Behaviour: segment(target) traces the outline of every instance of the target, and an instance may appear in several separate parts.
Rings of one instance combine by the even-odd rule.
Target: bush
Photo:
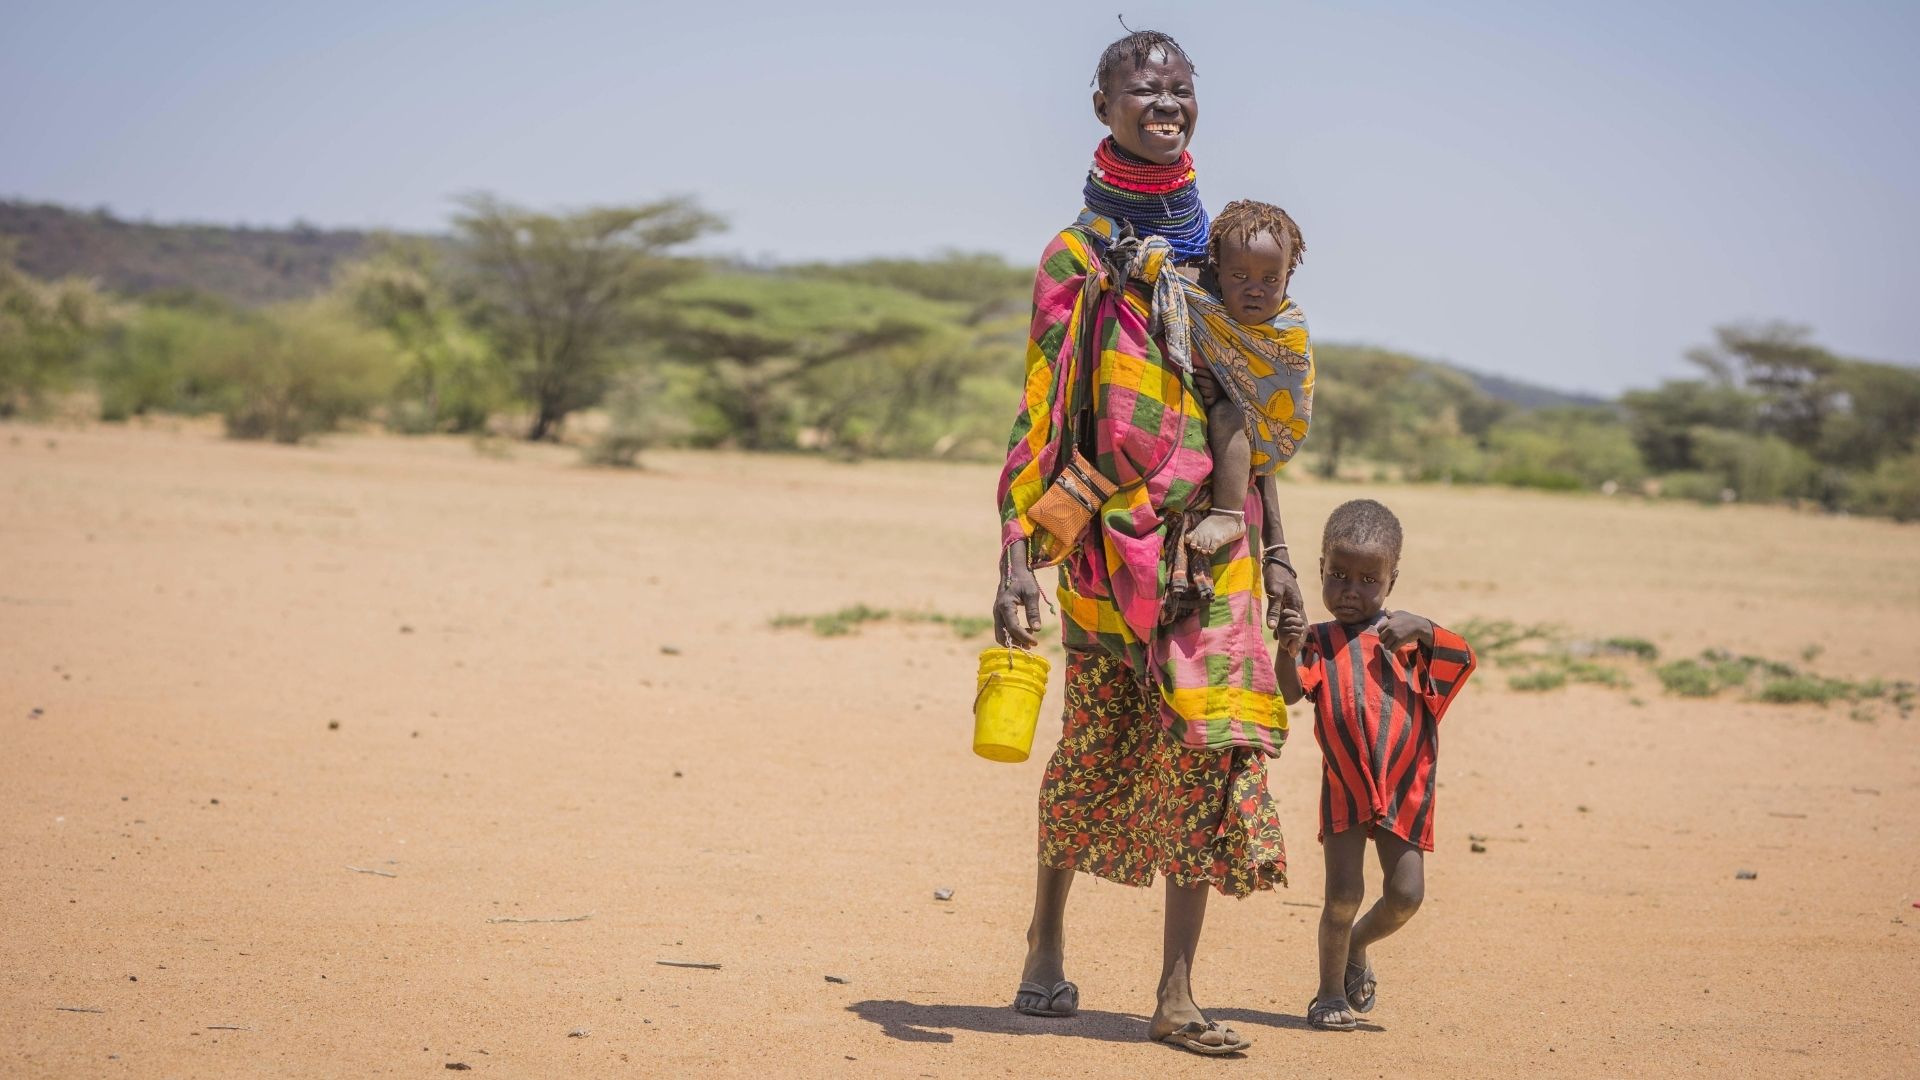
[[[207,369],[208,358],[238,348],[244,332],[230,315],[215,310],[147,306],[104,336],[94,354],[93,369],[102,420],[121,421],[154,411],[196,414],[216,408],[216,387]]]
[[[1659,651],[1655,644],[1645,639],[1634,637],[1617,636],[1608,638],[1602,642],[1602,647],[1610,652],[1634,656],[1639,659],[1650,662],[1658,659]]]
[[[1736,661],[1707,661],[1691,659],[1682,659],[1659,666],[1655,674],[1668,692],[1687,697],[1711,697],[1728,688],[1742,685],[1747,681],[1748,668]]]
[[[1883,460],[1874,470],[1857,481],[1847,500],[1847,507],[1858,512],[1888,516],[1902,522],[1920,520],[1920,452]]]
[[[640,452],[690,434],[691,425],[678,413],[670,409],[665,401],[666,380],[656,371],[636,369],[617,378],[606,399],[607,427],[582,452],[588,464],[627,468],[637,467]]]
[[[1699,471],[1684,471],[1664,475],[1658,478],[1658,492],[1662,497],[1687,500],[1708,504],[1723,503],[1725,494],[1730,490],[1720,477]]]
[[[1755,436],[1732,431],[1702,427],[1692,431],[1693,453],[1703,471],[1718,478],[1744,501],[1767,502],[1814,495],[1819,468],[1810,455],[1783,439],[1773,436]]]
[[[1631,483],[1643,477],[1645,470],[1629,432],[1612,413],[1603,409],[1561,408],[1518,414],[1495,424],[1489,433],[1487,477],[1497,483],[1554,490],[1577,490],[1597,487],[1609,481]]]
[[[230,438],[267,439],[291,444],[336,427],[344,419],[363,416],[392,391],[400,362],[386,338],[358,326],[348,315],[322,300],[278,307],[240,323],[235,333],[204,358],[204,370],[211,383]]]
[[[37,281],[14,268],[7,260],[7,252],[0,249],[0,417],[39,403],[46,394],[68,388],[82,369],[84,358],[95,333],[111,320],[112,312],[105,300],[86,282],[74,279],[50,283]]]

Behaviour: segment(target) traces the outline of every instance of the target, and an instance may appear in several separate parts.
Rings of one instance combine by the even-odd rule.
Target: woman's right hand
[[[1000,570],[1000,581],[993,607],[995,639],[1000,645],[1032,648],[1038,643],[1040,594],[1038,582],[1027,562],[1027,541],[1016,541],[1004,550]]]

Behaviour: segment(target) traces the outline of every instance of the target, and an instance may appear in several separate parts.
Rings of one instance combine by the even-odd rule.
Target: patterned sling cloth
[[[1238,408],[1247,428],[1254,476],[1272,474],[1292,458],[1306,434],[1311,416],[1314,368],[1304,312],[1288,297],[1272,322],[1246,326],[1234,320],[1216,298],[1172,269],[1176,254],[1164,238],[1149,235],[1134,243],[1129,255],[1128,275],[1152,290],[1150,331],[1163,337],[1172,363],[1190,373],[1196,348]]]
[[[1101,288],[1085,289],[1089,274],[1099,274],[1102,249],[1117,238],[1118,226],[1096,215],[1084,215],[1077,227],[1060,232],[1046,248],[1036,275],[1022,405],[1014,423],[999,487],[1003,545],[1026,540],[1033,567],[1057,565],[1064,643],[1071,650],[1103,650],[1117,658],[1160,706],[1161,722],[1187,746],[1212,750],[1241,747],[1277,754],[1288,726],[1263,631],[1264,589],[1259,567],[1261,504],[1255,488],[1246,500],[1248,535],[1214,552],[1210,568],[1216,596],[1198,610],[1161,625],[1169,577],[1168,533],[1178,533],[1181,516],[1206,505],[1212,464],[1206,436],[1206,417],[1187,372],[1169,356],[1149,326],[1161,281],[1179,276],[1165,254]],[[1121,489],[1100,508],[1093,528],[1070,553],[1033,524],[1027,512],[1053,475],[1056,435],[1066,417],[1077,342],[1083,330],[1096,335],[1094,465]]]

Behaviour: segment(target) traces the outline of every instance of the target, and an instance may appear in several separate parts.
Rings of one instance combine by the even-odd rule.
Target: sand
[[[0,433],[0,1071],[6,1077],[443,1075],[456,1062],[478,1075],[1283,1076],[1915,1076],[1920,1062],[1920,718],[1852,719],[1849,708],[1674,700],[1643,674],[1635,689],[1516,693],[1500,668],[1481,672],[1447,720],[1427,907],[1377,953],[1381,1003],[1359,1034],[1306,1030],[1321,872],[1314,829],[1319,757],[1304,726],[1271,772],[1292,852],[1290,890],[1212,905],[1196,981],[1202,1005],[1258,1040],[1245,1061],[1205,1061],[1142,1041],[1158,960],[1161,894],[1080,878],[1071,903],[1069,966],[1087,1010],[1070,1022],[1010,1014],[1030,899],[1035,788],[1058,725],[1057,672],[1033,760],[992,764],[968,752],[975,640],[936,625],[881,623],[832,639],[768,622],[854,604],[984,615],[996,556],[990,467],[659,453],[644,472],[591,471],[556,447],[481,454],[463,440],[341,436],[304,449],[230,443],[204,429],[8,426]],[[1714,645],[1790,659],[1819,644],[1823,671],[1856,678],[1920,676],[1920,529],[1767,509],[1704,508],[1492,490],[1368,487],[1403,514],[1410,538],[1397,603],[1454,624],[1474,616],[1557,622],[1578,636],[1644,635],[1675,656]],[[1303,566],[1327,509],[1359,489],[1297,482],[1285,490]]]

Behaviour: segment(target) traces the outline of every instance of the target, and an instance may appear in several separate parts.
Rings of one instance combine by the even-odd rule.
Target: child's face
[[[1127,71],[1116,72],[1092,97],[1097,118],[1109,128],[1118,146],[1139,158],[1160,164],[1174,164],[1190,143],[1197,120],[1197,100],[1192,69],[1184,60],[1157,49],[1141,64]]]
[[[1224,241],[1219,245],[1217,272],[1223,300],[1230,316],[1243,325],[1257,325],[1269,322],[1278,314],[1285,299],[1289,282],[1291,260],[1288,245],[1271,233],[1261,232],[1246,243]]]
[[[1381,611],[1397,579],[1397,567],[1390,551],[1375,546],[1335,544],[1321,558],[1321,570],[1324,604],[1339,622],[1351,625],[1368,622]]]

